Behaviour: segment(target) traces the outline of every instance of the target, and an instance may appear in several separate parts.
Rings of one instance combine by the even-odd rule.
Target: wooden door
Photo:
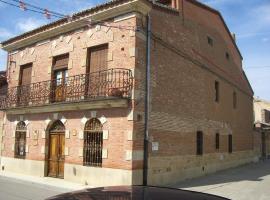
[[[108,45],[104,45],[89,49],[88,54],[89,65],[88,65],[87,69],[87,73],[90,73],[88,78],[86,82],[86,88],[87,86],[86,92],[90,97],[101,96],[106,95],[106,84],[102,83],[102,81],[106,80],[106,72],[107,68],[108,52]]]
[[[64,155],[65,141],[65,137],[64,133],[50,133],[49,140],[49,149],[48,168],[48,176],[58,178],[64,178],[64,163],[65,159]]]
[[[89,59],[89,67],[88,72],[90,72],[91,73],[100,71],[105,70],[107,69],[108,51],[108,45],[101,45],[103,46],[99,46],[91,49],[90,48],[88,57]]]
[[[19,85],[18,90],[18,104],[21,105],[28,105],[29,100],[30,98],[31,93],[30,89],[31,91],[30,83],[31,85],[32,68],[32,64],[29,64],[21,66],[20,73]]]
[[[32,64],[26,64],[28,65],[21,66],[20,79],[20,84],[18,85],[27,85],[31,84],[32,67]]]

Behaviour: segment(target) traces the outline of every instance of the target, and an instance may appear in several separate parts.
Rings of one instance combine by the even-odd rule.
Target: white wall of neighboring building
[[[254,98],[254,110],[255,122],[261,122],[263,121],[262,116],[262,110],[264,110],[265,109],[270,111],[270,101],[263,100],[258,98]]]

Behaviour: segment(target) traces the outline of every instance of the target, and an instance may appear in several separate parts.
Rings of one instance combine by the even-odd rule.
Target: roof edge
[[[189,1],[189,2],[197,5],[212,12],[216,14],[221,18],[222,22],[223,23],[226,30],[227,31],[232,42],[240,56],[243,61],[243,57],[236,43],[236,42],[233,37],[232,34],[229,29],[221,13],[217,10],[211,7],[196,0],[187,0],[185,1]]]

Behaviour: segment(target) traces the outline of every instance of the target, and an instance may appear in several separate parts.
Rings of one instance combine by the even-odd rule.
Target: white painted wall
[[[267,100],[258,99],[254,99],[254,110],[255,122],[262,122],[262,111],[263,109],[270,110],[270,102],[266,101]]]

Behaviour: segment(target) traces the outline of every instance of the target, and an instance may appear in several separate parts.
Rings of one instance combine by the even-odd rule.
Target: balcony
[[[25,85],[9,88],[7,92],[7,97],[1,100],[0,105],[0,110],[6,110],[8,114],[23,114],[28,113],[51,112],[67,110],[72,110],[111,107],[120,107],[127,106],[127,100],[130,98],[132,89],[133,82],[132,71],[127,69],[116,68],[87,74],[82,74],[65,78],[64,80],[60,79],[51,80],[33,83],[29,85]]]

